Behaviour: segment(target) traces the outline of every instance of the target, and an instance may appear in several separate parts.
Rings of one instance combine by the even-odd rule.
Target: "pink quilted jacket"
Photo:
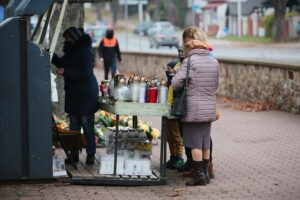
[[[187,89],[187,111],[185,117],[181,119],[184,122],[211,122],[216,120],[216,91],[218,86],[219,72],[219,65],[217,60],[213,57],[209,55],[209,51],[206,49],[196,48],[198,49],[193,49],[189,52],[188,56],[190,56],[190,64],[189,83]],[[176,75],[173,77],[172,82],[175,92],[181,89],[185,83],[187,66],[187,59],[185,59],[183,64],[181,68],[177,71]]]

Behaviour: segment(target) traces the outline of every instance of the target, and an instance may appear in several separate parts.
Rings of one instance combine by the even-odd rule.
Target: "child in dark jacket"
[[[183,153],[183,143],[180,130],[180,122],[177,118],[173,117],[169,117],[168,119],[167,126],[168,124],[167,140],[170,152],[170,159],[167,163],[166,167],[169,169],[180,169],[184,166],[183,165],[184,162],[182,157]],[[168,94],[168,103],[171,104],[173,99],[173,92],[171,84],[171,80],[174,74],[173,75],[172,71],[175,67],[179,67],[181,63],[176,60],[175,60],[173,61],[172,61],[167,64],[168,70],[166,73],[168,80],[169,91]]]

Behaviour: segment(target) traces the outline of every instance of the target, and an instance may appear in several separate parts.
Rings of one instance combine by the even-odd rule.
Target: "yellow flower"
[[[146,124],[142,124],[141,123],[140,128],[144,130],[144,132],[148,132],[149,130],[149,126]]]
[[[106,112],[102,110],[101,109],[99,113],[101,116],[105,116]]]
[[[133,121],[131,120],[128,121],[128,126],[131,127],[133,126]]]
[[[156,139],[157,138],[160,136],[160,131],[156,128],[152,128],[152,132],[151,135],[154,136],[152,137]]]
[[[64,120],[60,120],[57,122],[57,126],[62,129],[66,129],[68,126],[68,125]]]
[[[120,119],[124,121],[127,121],[127,117],[123,115],[119,117],[121,118]]]

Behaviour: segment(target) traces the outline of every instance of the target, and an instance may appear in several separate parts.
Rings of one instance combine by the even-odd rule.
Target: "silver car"
[[[148,36],[152,36],[152,35],[157,33],[165,29],[172,30],[176,31],[175,30],[175,28],[170,22],[166,21],[157,21],[159,22],[155,22],[149,29],[148,27],[147,34]]]
[[[169,46],[171,49],[174,45],[174,47],[178,48],[179,44],[179,39],[175,31],[176,30],[170,29],[163,29],[160,31],[155,33],[150,36],[149,37],[150,48],[154,48],[152,47],[158,48],[161,46]]]

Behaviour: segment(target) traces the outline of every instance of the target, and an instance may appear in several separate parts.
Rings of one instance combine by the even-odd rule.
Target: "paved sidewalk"
[[[213,153],[216,178],[212,180],[210,185],[194,187],[186,187],[185,183],[188,179],[183,177],[178,173],[174,171],[167,171],[168,185],[164,186],[138,187],[117,187],[64,185],[59,183],[47,184],[25,185],[0,185],[0,200],[29,200],[50,199],[61,200],[68,199],[72,200],[99,199],[103,200],[126,199],[157,199],[161,200],[166,199],[238,199],[257,199],[300,200],[300,115],[296,115],[282,112],[258,112],[254,113],[228,110],[222,110],[221,119],[213,124],[213,129],[212,134],[214,145]],[[153,117],[144,117],[151,122],[155,126],[160,127],[160,122],[159,118]],[[158,146],[155,146],[153,160],[156,166],[158,162],[159,150]]]

